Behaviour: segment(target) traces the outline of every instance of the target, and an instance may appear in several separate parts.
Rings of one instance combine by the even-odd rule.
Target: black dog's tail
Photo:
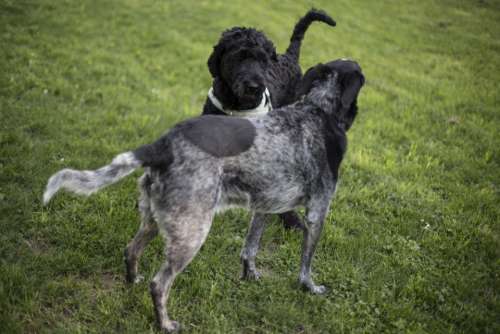
[[[306,31],[312,22],[316,21],[320,21],[325,23],[331,26],[336,26],[336,22],[327,14],[324,11],[315,9],[309,10],[305,16],[301,18],[295,26],[293,33],[291,38],[289,47],[287,49],[286,54],[287,54],[295,58],[296,62],[299,59],[301,43],[304,37]]]
[[[47,204],[56,193],[61,189],[65,189],[74,193],[88,196],[111,184],[115,183],[133,172],[140,167],[144,167],[163,168],[169,165],[172,159],[168,138],[164,137],[154,143],[142,146],[135,150],[122,153],[116,156],[111,163],[95,170],[85,170],[63,169],[51,176],[48,181],[43,197],[43,203]]]

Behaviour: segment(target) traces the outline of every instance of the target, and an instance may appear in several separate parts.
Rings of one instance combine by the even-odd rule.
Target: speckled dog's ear
[[[320,80],[324,80],[329,72],[329,68],[323,64],[320,63],[315,66],[308,69],[301,80],[297,89],[296,97],[297,99],[304,95],[308,94],[313,86],[314,82]]]
[[[305,96],[305,100],[309,102],[323,110],[327,115],[337,114],[338,111],[336,107],[339,95],[338,94],[338,73],[329,70],[329,74],[321,71],[318,80],[314,80],[311,85],[310,90]]]

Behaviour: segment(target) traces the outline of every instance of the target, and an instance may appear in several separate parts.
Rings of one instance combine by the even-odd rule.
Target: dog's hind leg
[[[147,172],[139,179],[140,196],[138,205],[141,217],[141,222],[140,227],[133,239],[130,241],[125,250],[126,278],[129,283],[139,283],[144,277],[138,274],[138,261],[148,243],[158,235],[158,228],[152,214],[150,192],[151,180]]]
[[[260,242],[266,223],[265,219],[266,215],[259,213],[254,212],[245,241],[245,244],[241,252],[240,257],[243,266],[242,279],[250,279],[257,280],[261,277],[259,273],[256,269],[255,262],[256,253],[257,254]]]
[[[301,265],[299,277],[299,283],[313,293],[318,294],[322,294],[326,292],[326,287],[322,285],[316,285],[313,281],[311,275],[311,264],[317,243],[320,237],[326,215],[328,211],[330,198],[325,196],[325,198],[311,199],[309,204],[307,206],[306,223],[306,227],[304,231],[304,237],[302,249]]]
[[[168,318],[166,306],[170,289],[176,277],[191,261],[197,253],[207,237],[213,219],[214,211],[194,214],[192,209],[197,203],[184,208],[190,215],[183,217],[170,217],[158,222],[160,230],[165,238],[165,251],[166,261],[151,282],[150,289],[155,309],[156,317],[160,328],[168,332],[174,332],[180,329],[179,323]]]

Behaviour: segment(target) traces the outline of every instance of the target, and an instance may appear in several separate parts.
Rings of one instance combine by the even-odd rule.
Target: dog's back
[[[253,145],[246,151],[235,157],[224,158],[222,162],[222,196],[220,202],[221,207],[236,205],[240,205],[242,201],[247,200],[246,207],[259,212],[270,212],[277,213],[284,212],[302,204],[305,196],[320,172],[326,154],[324,141],[321,135],[322,124],[306,113],[300,112],[293,107],[287,107],[262,118],[249,119],[256,128],[256,135]]]
[[[165,183],[165,189],[180,180],[176,186],[177,196],[187,197],[182,188],[191,188],[190,182],[198,182],[194,175],[205,181],[215,177],[209,183],[219,185],[217,204],[218,209],[235,206],[241,206],[264,212],[283,212],[300,204],[307,191],[320,172],[324,171],[326,150],[321,133],[323,124],[311,114],[290,106],[271,113],[267,116],[247,119],[218,116],[203,116],[180,123],[155,143],[141,147],[133,153],[143,162],[143,166],[149,167],[156,183]]]

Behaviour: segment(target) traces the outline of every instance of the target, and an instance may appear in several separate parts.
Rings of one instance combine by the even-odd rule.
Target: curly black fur
[[[315,21],[320,21],[332,26],[336,25],[335,21],[322,10],[311,9],[306,15],[299,20],[294,29],[289,46],[285,54],[278,55],[273,44],[263,33],[252,28],[234,27],[224,32],[209,58],[208,63],[209,70],[213,78],[213,86],[214,94],[226,109],[238,110],[251,109],[257,106],[260,102],[265,88],[269,90],[273,107],[278,107],[294,102],[296,87],[302,76],[299,61],[301,43],[305,33],[310,24]],[[203,114],[223,114],[207,99],[204,108]]]

